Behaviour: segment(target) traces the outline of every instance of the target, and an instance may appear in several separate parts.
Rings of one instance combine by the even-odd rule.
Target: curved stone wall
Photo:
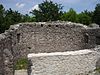
[[[93,48],[95,46],[94,33],[88,31],[88,33],[86,27],[84,27],[84,25],[73,23],[67,22],[61,23],[57,22],[59,23],[40,22],[42,23],[29,23],[17,24],[18,28],[15,33],[14,31],[12,34],[13,40],[16,40],[15,44],[14,42],[14,47],[13,47],[14,49],[19,50],[20,53],[22,53],[21,55],[25,56],[27,54],[33,52],[33,53],[54,52],[60,52],[76,50],[89,48]],[[11,30],[15,28],[13,27],[9,28],[11,29]]]
[[[96,38],[95,34],[96,35],[99,35],[100,29],[90,29],[86,26],[81,24],[68,22],[36,22],[32,23],[22,23],[14,25],[11,26],[9,30],[5,31],[5,33],[0,34],[0,67],[4,67],[2,68],[0,68],[0,74],[8,75],[12,75],[14,74],[14,70],[13,72],[15,62],[19,59],[17,58],[26,58],[29,53],[44,53],[57,52],[74,51],[82,49],[93,48],[95,47],[96,43],[95,44]]]

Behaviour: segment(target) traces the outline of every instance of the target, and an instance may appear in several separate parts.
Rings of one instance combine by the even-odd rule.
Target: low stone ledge
[[[34,57],[45,56],[49,56],[62,55],[76,55],[85,54],[93,52],[94,51],[88,50],[80,50],[78,51],[71,51],[63,52],[59,52],[47,53],[36,53],[38,54],[32,53],[28,54],[28,58]]]
[[[13,75],[28,75],[27,72],[27,70],[15,70],[15,74]]]
[[[35,54],[33,53],[28,55],[28,59],[31,60],[32,65],[31,67],[31,71],[30,69],[31,73],[29,74],[34,75],[84,75],[88,74],[92,72],[94,72],[94,71],[96,68],[96,63],[98,62],[98,58],[100,57],[98,52],[89,50],[80,50],[78,51],[73,51],[63,52],[47,53],[41,53]]]

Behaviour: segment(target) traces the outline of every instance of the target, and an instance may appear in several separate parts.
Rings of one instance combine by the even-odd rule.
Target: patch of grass
[[[18,60],[15,66],[15,68],[16,70],[27,69],[28,65],[28,60],[26,58],[22,58]]]
[[[94,70],[100,73],[100,68],[97,68]]]

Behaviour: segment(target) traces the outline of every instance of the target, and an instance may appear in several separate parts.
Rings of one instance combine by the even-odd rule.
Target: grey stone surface
[[[3,75],[14,75],[14,66],[19,58],[26,58],[29,53],[44,53],[57,52],[74,51],[82,49],[94,48],[96,45],[100,44],[100,43],[96,41],[99,41],[100,39],[99,40],[100,32],[100,28],[89,28],[86,26],[81,24],[68,22],[36,22],[32,23],[21,23],[14,25],[11,26],[10,29],[5,31],[5,33],[0,34],[0,74]],[[100,50],[99,48],[98,50]]]
[[[13,40],[16,40],[15,44],[14,42],[14,47],[12,48],[16,48],[14,49],[19,50],[21,56],[25,56],[29,53],[34,52],[32,53],[47,52],[57,52],[61,51],[61,52],[73,50],[76,50],[88,48],[93,48],[96,44],[95,45],[95,40],[94,31],[86,29],[86,27],[80,24],[73,23],[69,22],[61,22],[63,23],[56,22],[58,23],[53,22],[49,23],[50,22],[45,23],[47,22],[41,22],[39,23],[29,23],[19,24],[19,28],[15,31],[17,32],[13,32]],[[18,44],[18,39],[15,38],[18,38],[17,35],[18,33],[20,36],[19,42]],[[11,29],[13,29],[12,27]]]
[[[100,53],[99,53],[95,51],[87,50],[84,50],[80,51],[76,51],[66,52],[50,53],[46,53],[40,54],[42,53],[36,54],[29,54],[28,56],[29,60],[31,60],[32,63],[31,70],[32,68],[31,75],[95,75],[91,72],[95,72],[94,71],[96,68],[96,63],[98,60],[99,57],[100,59]]]
[[[13,75],[14,71],[13,70],[13,58],[12,49],[12,45],[11,41],[12,43],[10,36],[8,35],[0,34],[4,37],[0,37],[1,38],[0,41],[0,75]]]
[[[95,23],[93,23],[89,25],[93,28],[99,28],[99,25]]]
[[[15,74],[13,75],[28,75],[27,72],[27,70],[15,70]]]

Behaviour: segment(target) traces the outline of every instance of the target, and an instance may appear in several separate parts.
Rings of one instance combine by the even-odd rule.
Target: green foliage
[[[49,1],[45,0],[43,3],[39,4],[39,10],[36,10],[36,9],[31,12],[34,16],[35,14],[36,20],[37,21],[54,21],[59,20],[61,13],[62,6],[60,4],[54,3],[51,1]]]
[[[3,6],[4,5],[0,5],[0,34],[2,31],[3,33],[5,29],[4,22],[3,24],[4,20],[5,10]]]
[[[100,25],[100,3],[96,5],[93,16],[93,21],[98,24]]]
[[[91,17],[92,19],[93,15],[93,11],[83,10],[85,11],[81,12]]]
[[[9,26],[7,27],[8,29],[10,25],[21,22],[21,14],[17,12],[19,11],[13,11],[10,7],[10,9],[6,11],[5,19],[5,23],[4,21],[5,25]]]
[[[27,69],[28,65],[28,60],[24,58],[20,59],[19,59],[16,64],[15,67],[16,70],[25,69]]]
[[[31,22],[35,21],[35,18],[29,16],[28,14],[24,15],[20,14],[18,11],[14,11],[10,8],[9,10],[5,10],[3,6],[4,5],[0,5],[0,33],[2,33],[10,27],[10,25],[11,25],[22,22]]]
[[[35,18],[33,17],[31,17],[27,14],[26,14],[22,16],[22,22],[31,22],[35,21]]]
[[[76,11],[71,8],[68,12],[64,12],[63,14],[62,10],[61,12],[62,8],[61,4],[53,3],[53,1],[50,1],[47,0],[43,1],[43,3],[40,3],[39,6],[39,10],[36,10],[36,9],[31,12],[33,15],[34,16],[30,16],[27,14],[23,15],[17,11],[12,10],[11,8],[7,10],[6,11],[2,4],[0,4],[0,33],[2,33],[10,27],[10,25],[11,25],[22,22],[31,22],[38,21],[36,22],[43,21],[41,22],[46,21],[58,21],[56,20],[68,21],[82,23],[86,25],[89,25],[91,23],[96,23],[100,25],[100,3],[96,5],[95,9],[94,11],[90,11],[86,10],[78,14],[77,15]]]
[[[87,25],[88,25],[92,22],[91,17],[84,13],[81,13],[77,15],[77,22],[80,23]]]
[[[95,71],[100,73],[100,68],[97,68],[93,71]]]
[[[93,16],[94,12],[92,11],[85,10],[81,13],[83,13],[90,17],[91,19],[92,24],[93,22]]]
[[[86,25],[90,25],[88,24],[92,23],[93,12],[90,12],[86,10],[85,11],[80,13],[81,14],[77,14],[76,11],[71,8],[68,12],[64,12],[62,16],[61,15],[61,20],[66,21],[76,22],[81,23]]]
[[[77,16],[76,10],[75,12],[71,7],[69,11],[64,13],[61,17],[61,20],[66,21],[76,22]]]
[[[4,7],[2,6],[4,5],[0,5],[0,33],[4,32],[6,30],[10,27],[10,25],[21,22],[21,15],[22,14],[18,13],[18,11],[13,11],[10,7],[10,9],[5,11]]]

